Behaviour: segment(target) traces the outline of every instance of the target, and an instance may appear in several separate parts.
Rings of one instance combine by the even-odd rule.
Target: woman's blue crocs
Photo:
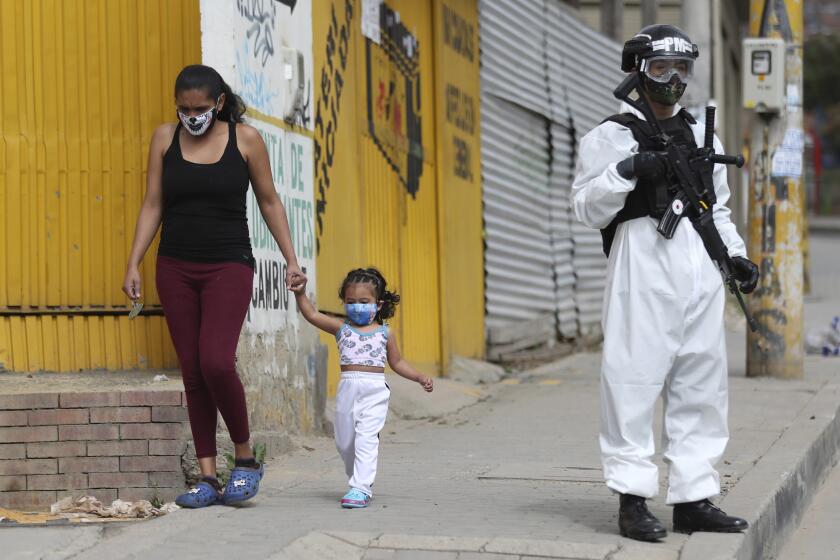
[[[175,503],[182,508],[201,508],[213,505],[219,502],[220,498],[220,493],[209,481],[203,480],[186,492],[178,496]]]
[[[229,505],[245,501],[252,498],[258,493],[260,482],[264,473],[264,465],[259,463],[257,467],[250,467],[236,466],[232,471],[224,492],[222,496],[222,501]]]
[[[363,492],[352,487],[341,500],[341,508],[353,509],[364,508],[370,504],[371,497]]]

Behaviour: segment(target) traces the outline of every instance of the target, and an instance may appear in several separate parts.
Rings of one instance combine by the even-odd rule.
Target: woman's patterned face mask
[[[194,136],[199,136],[207,132],[215,120],[217,112],[216,106],[202,114],[193,117],[189,117],[178,110],[178,115],[181,122],[188,132]]]

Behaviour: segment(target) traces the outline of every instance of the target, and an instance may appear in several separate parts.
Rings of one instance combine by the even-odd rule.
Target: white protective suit
[[[608,487],[615,491],[650,498],[658,494],[658,469],[651,459],[655,450],[652,425],[656,400],[663,393],[665,414],[663,438],[664,457],[670,468],[670,482],[666,501],[671,504],[700,500],[720,493],[719,475],[714,467],[728,442],[727,411],[727,369],[723,317],[725,294],[722,278],[689,220],[683,218],[671,241],[656,232],[657,220],[647,216],[621,223],[617,228],[608,263],[602,322],[604,337],[601,385],[601,425],[600,442],[604,474]],[[613,122],[604,122],[581,139],[577,173],[572,189],[572,204],[576,217],[588,227],[601,229],[607,226],[624,206],[626,196],[636,186],[636,179],[626,180],[616,172],[617,163],[639,151],[631,130]],[[745,256],[745,247],[732,222],[726,204],[730,196],[724,165],[717,164],[712,172],[717,201],[714,207],[714,220],[731,256]],[[695,123],[692,127],[698,147],[704,143],[704,125]],[[715,152],[724,153],[720,141],[715,137]],[[621,109],[643,117],[627,105]]]

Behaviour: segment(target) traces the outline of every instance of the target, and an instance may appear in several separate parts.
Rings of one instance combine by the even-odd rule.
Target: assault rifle
[[[715,164],[735,165],[740,168],[744,163],[744,157],[715,154],[713,145],[714,133],[715,107],[706,107],[705,139],[702,147],[693,148],[676,144],[660,125],[642,91],[640,78],[637,72],[632,72],[615,90],[613,95],[641,112],[654,134],[654,139],[661,147],[667,162],[667,174],[674,198],[658,225],[657,231],[668,239],[672,238],[680,219],[686,214],[700,236],[708,254],[718,268],[727,287],[736,298],[752,331],[757,331],[758,325],[748,310],[737,286],[736,279],[730,265],[728,251],[714,223],[713,214],[714,186],[712,177]],[[630,95],[635,91],[635,99]]]

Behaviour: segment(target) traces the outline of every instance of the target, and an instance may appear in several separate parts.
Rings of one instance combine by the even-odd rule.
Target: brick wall
[[[181,391],[160,391],[77,392],[0,395],[0,507],[25,510],[48,509],[51,504],[68,495],[93,495],[105,504],[117,498],[130,500],[158,498],[169,502],[184,489],[185,483],[180,460],[190,436],[184,397]]]

